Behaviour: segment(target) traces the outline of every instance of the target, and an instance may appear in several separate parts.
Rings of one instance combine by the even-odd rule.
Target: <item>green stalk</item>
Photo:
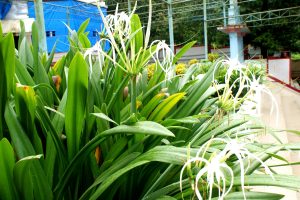
[[[46,53],[47,58],[48,58],[47,49],[46,34],[45,27],[44,16],[42,0],[36,0],[35,2],[34,0],[34,5],[36,16],[36,21],[39,32],[38,31],[39,37],[38,36],[40,51],[42,53]]]
[[[137,82],[136,81],[136,75],[134,75],[131,79],[131,91],[130,89],[131,97],[131,114],[135,114],[136,112],[136,98],[137,94],[136,87]]]

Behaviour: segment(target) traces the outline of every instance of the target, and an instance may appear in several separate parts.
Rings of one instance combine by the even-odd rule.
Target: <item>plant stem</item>
[[[131,91],[130,89],[131,97],[131,112],[132,114],[136,113],[136,91],[137,93],[136,88],[136,76],[133,76],[131,79]]]

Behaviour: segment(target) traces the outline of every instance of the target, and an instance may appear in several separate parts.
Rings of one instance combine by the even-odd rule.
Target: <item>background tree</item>
[[[291,22],[289,18],[284,18],[282,19],[277,19],[276,23],[269,23],[275,25],[269,25],[253,26],[253,24],[248,24],[251,32],[244,37],[244,45],[251,44],[258,47],[261,47],[263,55],[267,55],[267,50],[275,51],[284,50],[290,50],[294,52],[300,52],[300,22],[290,23]],[[203,33],[203,19],[202,0],[196,0],[192,1],[174,1],[173,7],[174,35],[176,45],[184,44],[192,40],[197,40],[198,45],[203,45],[204,40]],[[152,0],[153,6],[153,15],[152,38],[154,40],[158,39],[169,40],[169,34],[167,8],[167,3],[162,0]],[[290,0],[266,0],[246,1],[244,0],[239,2],[241,14],[246,14],[270,10],[300,6],[300,1]],[[208,35],[209,43],[211,47],[220,47],[229,45],[229,40],[228,35],[218,31],[216,26],[209,22]],[[209,7],[207,12],[209,18],[219,18],[223,17],[222,8],[222,1],[211,0],[207,0]],[[148,0],[139,0],[138,3],[137,12],[141,17],[141,19],[144,24],[147,22],[148,10]],[[112,0],[107,1],[109,12],[114,12],[116,5],[116,1]],[[120,10],[127,11],[127,0],[118,0]],[[223,20],[219,20],[219,24],[222,25]],[[132,0],[132,8],[134,1]],[[211,7],[215,4],[214,8]],[[229,3],[227,2],[227,8]]]

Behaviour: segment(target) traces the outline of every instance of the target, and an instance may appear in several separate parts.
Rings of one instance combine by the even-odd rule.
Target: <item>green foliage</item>
[[[244,44],[252,44],[255,46],[260,46],[262,49],[262,54],[267,57],[267,50],[271,50],[276,51],[284,50],[299,51],[300,46],[299,45],[300,38],[299,37],[299,25],[296,23],[289,23],[291,22],[289,18],[279,18],[274,25],[264,25],[251,28],[251,32],[245,37]],[[270,10],[274,10],[294,7],[299,6],[299,2],[290,0],[286,1],[274,0],[264,1],[260,0],[258,1],[254,1],[241,8],[241,14],[257,12]],[[276,21],[275,20],[270,21],[271,24]],[[284,30],[284,33],[281,32],[277,30]]]
[[[298,53],[292,53],[291,57],[292,59],[292,60],[296,61],[300,60],[300,54]]]

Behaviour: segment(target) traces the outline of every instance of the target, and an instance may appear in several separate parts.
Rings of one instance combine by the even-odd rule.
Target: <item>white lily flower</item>
[[[92,47],[86,50],[84,54],[84,59],[88,58],[89,70],[89,74],[91,78],[92,73],[93,63],[93,57],[95,57],[98,59],[99,65],[99,72],[102,73],[102,71],[104,64],[104,58],[107,57],[115,64],[116,64],[116,54],[114,48],[111,44],[111,42],[109,39],[103,38],[102,38]],[[112,53],[111,57],[107,55],[104,48],[107,42],[108,43],[111,45]]]
[[[128,39],[131,33],[130,24],[130,16],[128,15],[124,12],[118,12],[118,5],[117,5],[114,16],[111,14],[106,16],[106,20],[111,33],[115,34],[113,35],[118,35]]]
[[[156,45],[157,46],[154,52],[151,52],[152,57],[155,62],[159,65],[166,75],[166,79],[168,80],[172,78],[174,75],[173,63],[174,57],[175,57],[173,52],[169,46],[165,41],[156,40],[151,43],[150,48],[151,50],[151,47]]]
[[[260,84],[260,79],[258,78],[256,79],[253,74],[252,82],[250,84],[250,90],[254,92],[253,99],[253,101],[256,101],[257,107],[257,109],[256,110],[258,114],[260,114],[261,106],[261,99],[262,101],[261,95],[264,94],[265,94],[270,97],[271,101],[271,105],[270,114],[271,116],[274,112],[276,116],[276,122],[278,125],[279,119],[279,107],[275,97],[274,96],[270,90],[264,85]]]
[[[224,199],[231,190],[233,186],[234,176],[233,170],[227,165],[226,160],[233,155],[237,158],[237,165],[239,166],[240,170],[241,183],[242,191],[244,195],[244,199],[246,199],[245,192],[245,182],[244,177],[246,174],[249,166],[245,166],[244,162],[249,163],[254,160],[258,161],[262,166],[265,170],[266,174],[270,175],[272,177],[272,173],[268,166],[256,155],[248,150],[245,143],[240,142],[236,139],[213,138],[205,143],[198,151],[195,158],[190,159],[186,162],[181,171],[180,176],[180,188],[182,192],[182,179],[184,170],[188,167],[191,168],[191,164],[194,163],[197,167],[202,167],[196,175],[194,185],[192,186],[198,199],[201,200],[203,199],[203,195],[200,191],[198,187],[199,185],[199,181],[203,180],[206,181],[208,193],[209,191],[208,199],[213,199],[213,189],[217,187],[219,199]],[[204,157],[208,149],[213,142],[224,144],[225,142],[225,147],[220,151],[213,154],[209,160],[205,159]],[[226,183],[229,181],[228,185]]]

